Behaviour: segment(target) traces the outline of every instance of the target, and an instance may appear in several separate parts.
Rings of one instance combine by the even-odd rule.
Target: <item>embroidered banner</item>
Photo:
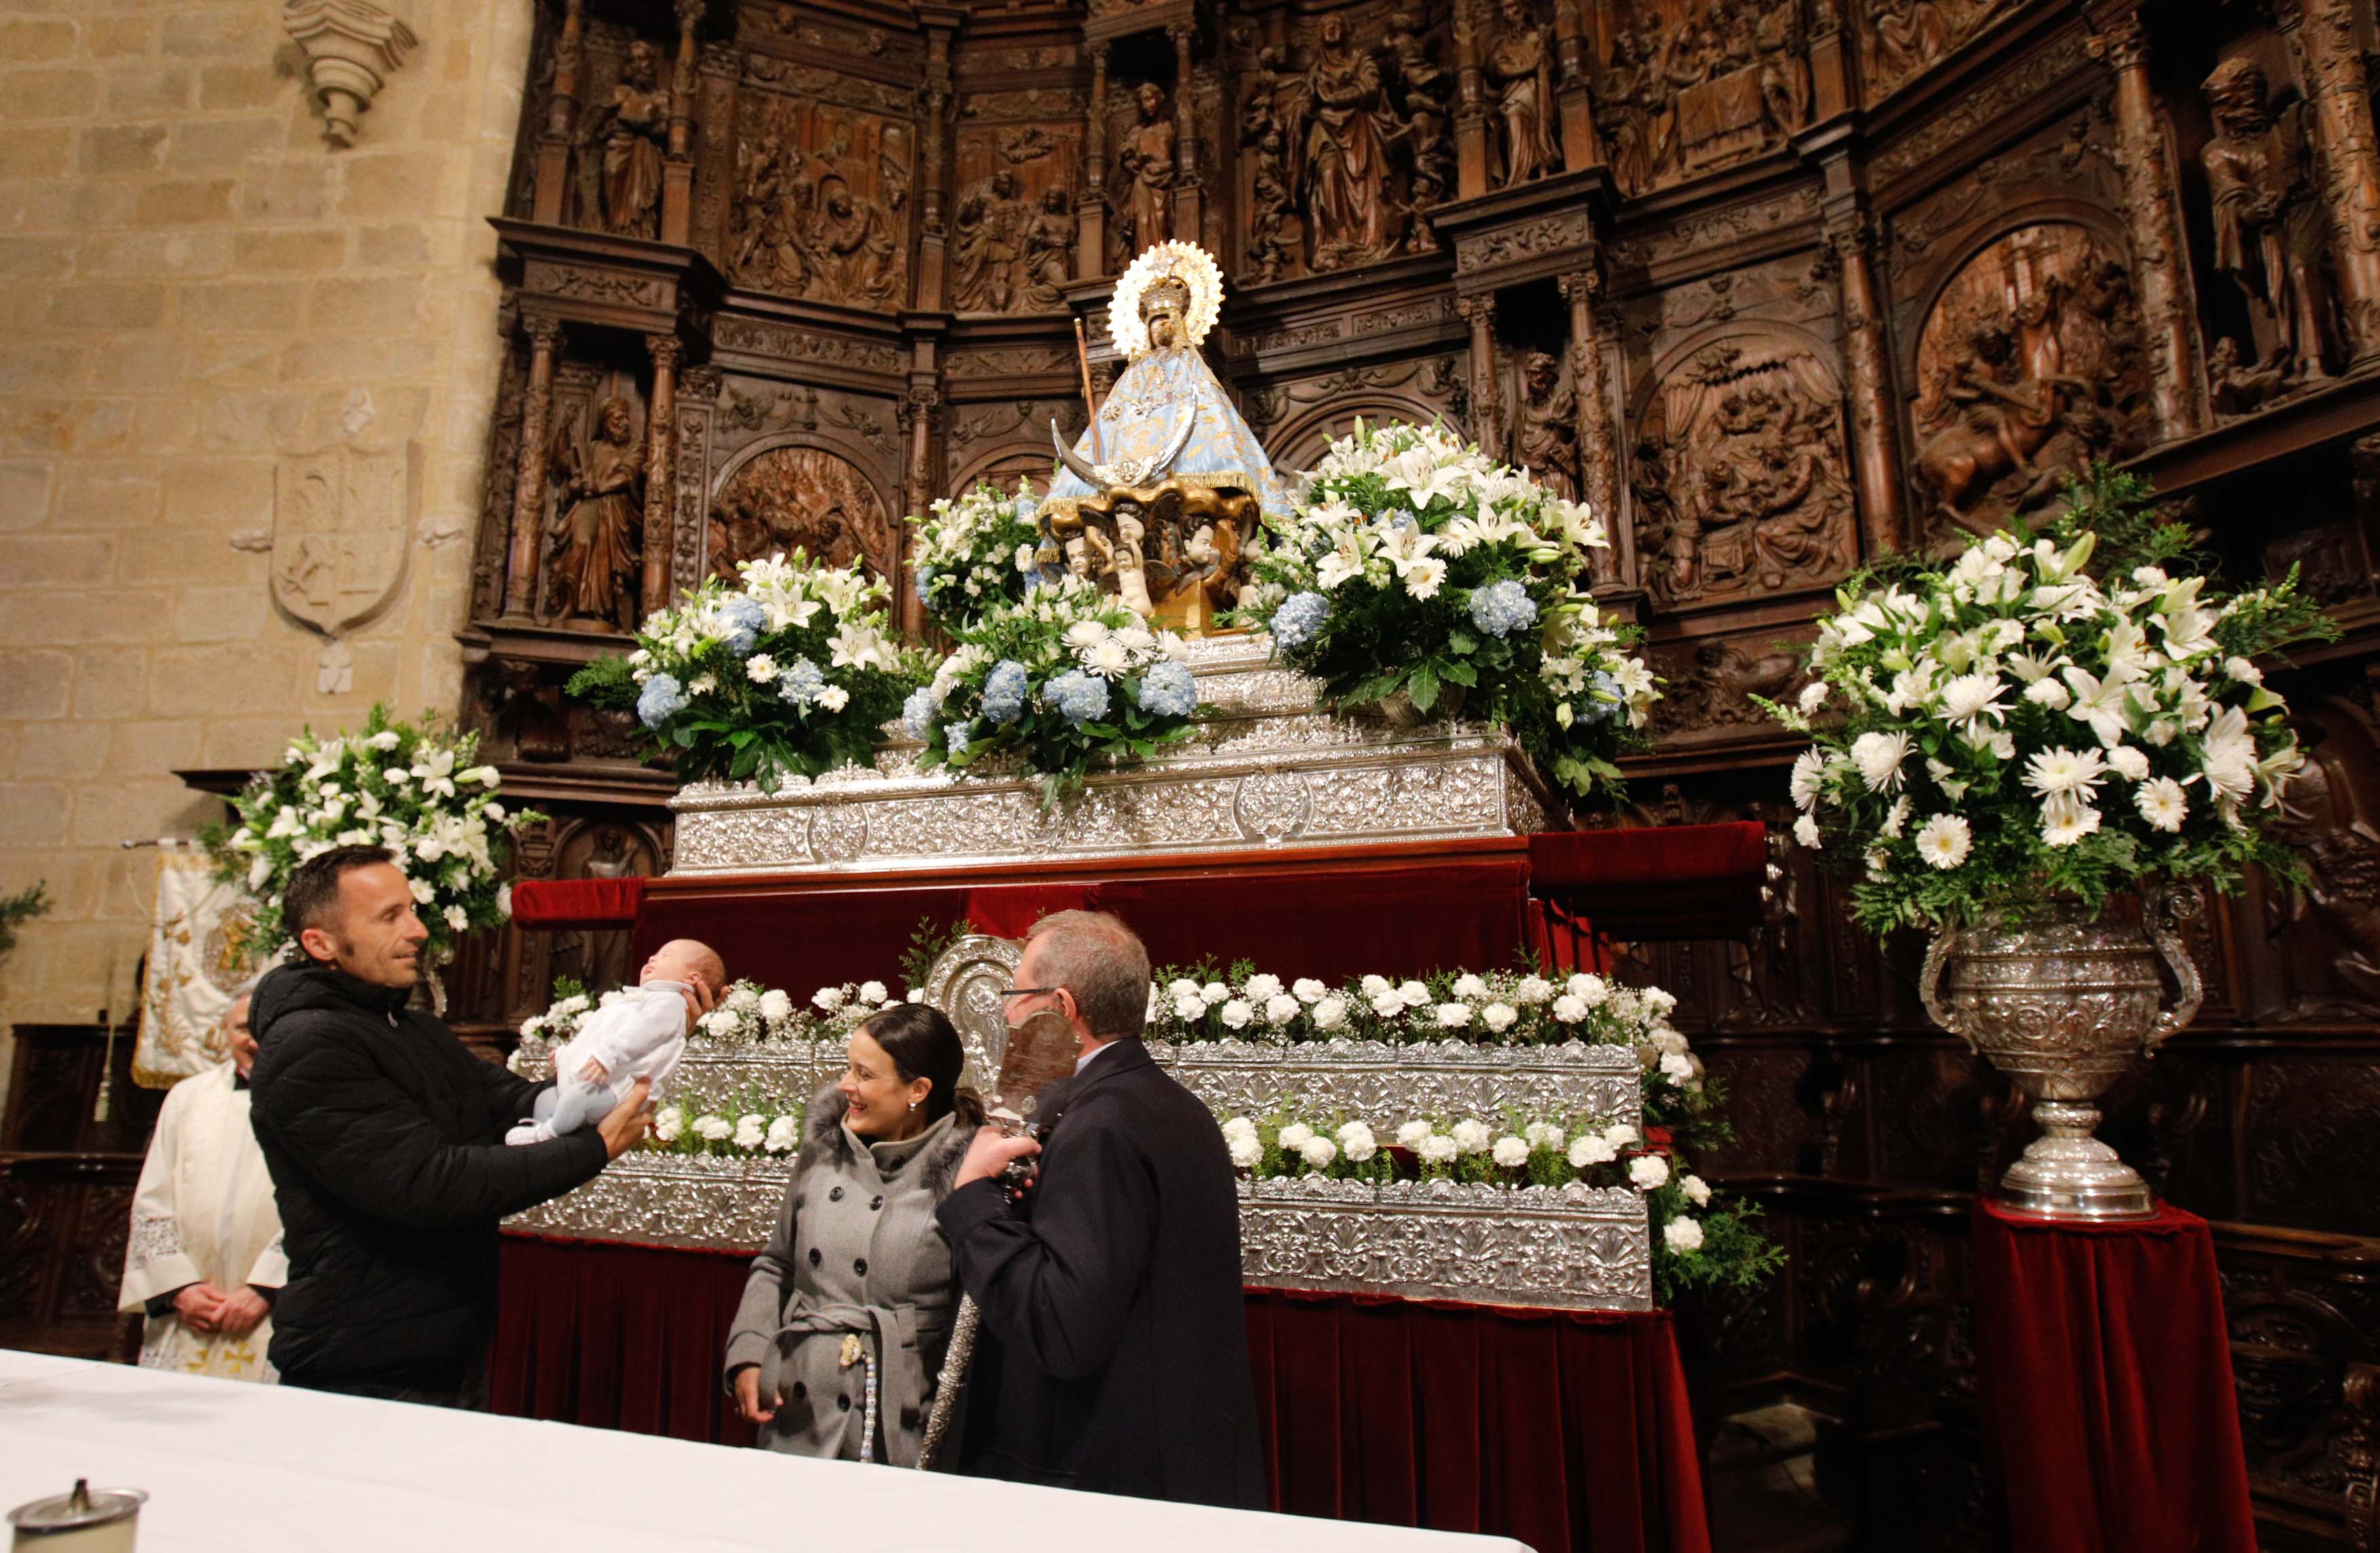
[[[205,855],[193,847],[164,845],[158,848],[156,890],[133,1068],[135,1081],[146,1087],[164,1088],[228,1059],[221,1025],[235,991],[252,971],[247,930],[253,906],[238,886],[216,882]]]

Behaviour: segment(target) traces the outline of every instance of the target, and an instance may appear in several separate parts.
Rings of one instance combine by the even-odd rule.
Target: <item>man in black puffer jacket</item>
[[[650,1116],[643,1083],[601,1125],[535,1145],[505,1147],[504,1130],[528,1114],[540,1088],[473,1056],[437,1018],[407,1007],[426,938],[407,881],[384,848],[347,845],[321,854],[296,869],[284,900],[285,921],[304,956],[270,973],[256,989],[250,1021],[260,1047],[252,1076],[252,1123],[276,1190],[290,1273],[278,1303],[269,1357],[286,1385],[460,1407],[484,1404],[486,1347],[495,1327],[500,1219],[577,1188],[643,1135]]]

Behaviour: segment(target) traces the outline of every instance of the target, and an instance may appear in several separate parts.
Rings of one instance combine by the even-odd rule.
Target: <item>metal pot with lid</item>
[[[140,1509],[148,1497],[144,1490],[127,1488],[91,1489],[87,1479],[78,1479],[70,1492],[31,1501],[9,1511],[7,1520],[14,1529],[13,1547],[18,1549],[38,1547],[44,1553],[133,1553]]]

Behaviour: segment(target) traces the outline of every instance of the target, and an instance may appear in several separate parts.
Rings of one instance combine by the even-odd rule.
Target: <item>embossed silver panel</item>
[[[1250,1286],[1432,1298],[1548,1308],[1642,1311],[1652,1309],[1650,1249],[1644,1199],[1630,1188],[1532,1187],[1516,1190],[1441,1181],[1386,1183],[1303,1178],[1240,1182],[1244,1281]]]
[[[768,1242],[795,1165],[792,1155],[761,1159],[692,1157],[631,1153],[613,1162],[593,1181],[565,1195],[507,1219],[506,1228],[539,1233],[656,1244],[756,1252]]]
[[[1641,1122],[1641,1089],[1638,1060],[1631,1048],[1574,1042],[1550,1047],[1488,1047],[1451,1042],[1408,1045],[1349,1040],[1292,1044],[1234,1041],[1150,1045],[1153,1055],[1217,1114],[1261,1118],[1286,1107],[1318,1117],[1341,1114],[1392,1125],[1408,1120],[1478,1118],[1494,1123],[1514,1110],[1525,1120],[1569,1122],[1583,1113],[1609,1122]]]
[[[1314,682],[1269,663],[1264,637],[1233,637],[1192,643],[1193,667],[1210,714],[1193,739],[1142,767],[1093,772],[1080,799],[1054,811],[1044,808],[1038,781],[980,767],[965,778],[916,767],[917,744],[900,740],[879,755],[875,770],[847,769],[768,795],[747,785],[691,784],[671,801],[677,814],[674,876],[898,868],[1191,851],[1261,851],[1284,845],[1350,845],[1390,840],[1525,835],[1545,823],[1526,759],[1499,730],[1454,722],[1409,729],[1331,716],[1318,709]]]

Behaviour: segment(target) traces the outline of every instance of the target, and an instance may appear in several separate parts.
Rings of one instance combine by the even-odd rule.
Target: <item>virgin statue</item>
[[[558,552],[552,563],[547,614],[569,629],[634,631],[638,618],[638,583],[643,454],[634,443],[631,413],[627,401],[615,395],[604,401],[583,467],[566,431],[555,443],[556,495],[553,542]]]
[[[1051,432],[1064,467],[1038,509],[1046,551],[1156,622],[1194,633],[1212,628],[1214,614],[1235,604],[1245,579],[1240,552],[1267,514],[1286,517],[1293,504],[1290,492],[1201,355],[1199,346],[1218,316],[1223,282],[1215,261],[1194,243],[1172,240],[1146,249],[1118,281],[1109,309],[1111,340],[1127,363],[1083,435],[1069,449]]]

